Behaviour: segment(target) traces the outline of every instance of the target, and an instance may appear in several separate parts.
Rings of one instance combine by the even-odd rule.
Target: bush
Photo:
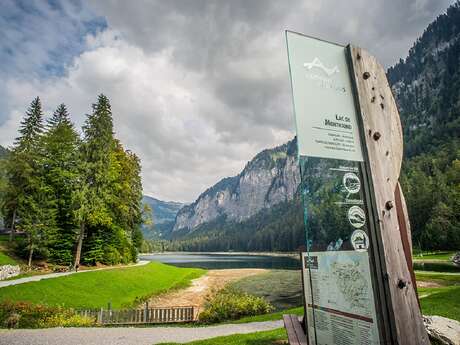
[[[269,313],[274,310],[274,307],[263,298],[251,295],[232,288],[224,288],[206,301],[205,308],[199,315],[199,321],[205,323],[215,323],[228,320],[235,320],[245,316],[252,316]]]
[[[36,328],[59,327],[78,327],[91,326],[95,325],[95,320],[91,318],[76,315],[73,310],[60,307],[52,307],[41,305],[35,305],[29,302],[13,302],[8,301],[0,303],[0,327],[5,328]]]

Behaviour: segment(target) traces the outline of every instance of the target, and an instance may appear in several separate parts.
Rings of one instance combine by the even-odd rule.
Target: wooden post
[[[415,286],[415,278],[412,269],[410,234],[410,229],[403,195],[399,187],[399,179],[403,153],[403,142],[401,125],[398,110],[386,77],[385,71],[375,58],[366,51],[360,48],[349,46],[349,51],[356,91],[358,108],[362,122],[361,135],[363,142],[365,161],[370,187],[376,234],[380,249],[380,264],[383,269],[383,287],[388,297],[387,304],[392,331],[392,344],[421,345],[430,344],[423,322],[418,302]]]
[[[148,314],[149,308],[148,310],[149,305],[148,301],[146,301],[144,311],[144,322],[148,323],[146,322],[150,321],[148,319]]]
[[[103,324],[103,309],[101,306],[100,311],[98,314],[98,320],[97,320],[99,324]]]

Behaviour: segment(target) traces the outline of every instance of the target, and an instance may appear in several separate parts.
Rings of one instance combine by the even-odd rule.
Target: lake
[[[194,267],[208,269],[222,269],[245,268],[285,269],[300,269],[300,261],[296,258],[291,256],[271,255],[266,254],[262,255],[256,255],[225,253],[187,253],[181,252],[179,253],[163,253],[139,255],[140,260],[156,261],[180,267]]]

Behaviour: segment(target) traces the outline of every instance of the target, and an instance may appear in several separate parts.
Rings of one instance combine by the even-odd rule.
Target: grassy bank
[[[16,260],[15,260],[9,256],[4,253],[5,252],[0,251],[0,266],[3,265],[15,265],[17,264]]]
[[[195,341],[187,343],[182,343],[180,344],[195,345],[276,345],[287,344],[287,337],[284,328],[275,329],[275,330],[251,333],[247,334],[238,334],[213,338],[204,340]],[[176,345],[180,343],[163,343],[159,345]]]
[[[59,306],[75,308],[96,308],[105,307],[110,300],[115,309],[135,304],[151,296],[166,292],[171,289],[187,286],[191,280],[202,275],[205,271],[200,269],[184,268],[179,268],[151,261],[148,265],[82,273],[6,287],[0,289],[0,301],[25,301],[52,306]]]
[[[11,254],[9,250],[9,236],[5,235],[1,234],[3,235],[0,235],[0,265],[16,265],[20,263],[10,255]]]
[[[460,274],[456,273],[423,272],[422,272],[416,272],[417,281],[423,281],[432,282],[439,285],[436,287],[419,288],[418,290],[422,311],[425,315],[437,315],[442,316],[460,321]]]

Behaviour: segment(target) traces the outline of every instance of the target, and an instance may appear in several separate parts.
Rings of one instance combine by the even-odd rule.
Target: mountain
[[[200,195],[196,201],[190,205],[184,207],[178,212],[173,232],[188,230],[192,231],[201,225],[223,217],[228,221],[240,222],[249,218],[265,208],[269,208],[282,202],[292,200],[300,181],[296,159],[296,144],[294,140],[275,148],[262,151],[251,160],[239,175],[223,179]]]
[[[298,190],[300,179],[296,158],[297,143],[295,139],[285,144],[271,149],[265,150],[256,155],[237,176],[225,178],[201,194],[195,202],[182,208],[178,213],[171,237],[174,241],[166,248],[171,250],[200,251],[259,251],[268,250],[287,251],[297,247],[303,243],[303,215]]]
[[[441,145],[458,139],[460,131],[460,120],[459,116],[460,104],[460,3],[458,2],[447,9],[446,13],[441,15],[432,23],[428,27],[410,50],[408,57],[389,69],[387,75],[399,107],[404,131],[406,159],[428,151],[432,151]]]
[[[459,142],[460,122],[460,6],[458,1],[431,24],[427,28],[411,49],[407,58],[388,69],[387,75],[399,108],[404,132],[405,156],[401,178],[401,182],[405,193],[412,225],[414,246],[425,249],[458,249],[460,245],[460,215],[458,211],[460,204],[460,146]],[[223,179],[200,195],[194,203],[184,207],[178,212],[171,236],[170,250],[293,250],[303,244],[303,215],[297,190],[299,179],[296,157],[296,144],[294,140],[284,145],[263,151],[250,161],[239,175]]]
[[[143,204],[149,205],[152,210],[153,222],[155,224],[160,224],[168,222],[174,221],[178,212],[185,204],[178,202],[168,201],[164,201],[148,196],[144,195],[142,200]]]
[[[168,238],[174,226],[176,215],[178,212],[185,204],[177,202],[169,201],[163,201],[149,196],[143,195],[142,203],[150,206],[153,225],[144,225],[142,230],[145,238],[151,239],[155,239]]]

